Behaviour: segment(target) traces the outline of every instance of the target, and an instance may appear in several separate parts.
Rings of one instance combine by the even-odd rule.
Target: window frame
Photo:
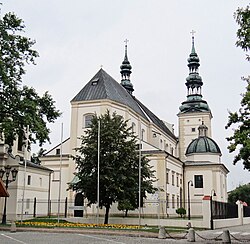
[[[204,182],[203,175],[194,175],[194,188],[200,188],[200,189],[204,188]]]

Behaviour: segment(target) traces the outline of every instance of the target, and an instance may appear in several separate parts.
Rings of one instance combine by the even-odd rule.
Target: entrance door
[[[84,198],[82,194],[83,193],[77,193],[75,197],[75,204],[73,205],[77,206],[81,206],[83,207],[84,202]],[[83,210],[74,210],[74,217],[83,217]]]

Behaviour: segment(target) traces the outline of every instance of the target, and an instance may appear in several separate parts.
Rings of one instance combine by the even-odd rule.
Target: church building
[[[217,192],[214,200],[227,202],[227,175],[229,171],[221,161],[221,152],[219,147],[212,138],[212,130],[211,126],[212,114],[207,102],[202,98],[202,79],[199,73],[200,61],[194,46],[194,37],[192,37],[192,46],[188,61],[189,74],[186,80],[187,94],[186,99],[179,108],[178,117],[178,135],[175,135],[171,124],[162,120],[141,101],[134,94],[134,86],[131,79],[132,67],[128,58],[127,43],[125,47],[125,54],[124,59],[120,67],[121,81],[117,82],[101,68],[79,92],[71,101],[71,116],[70,137],[49,151],[41,158],[42,166],[53,170],[51,181],[50,199],[58,199],[58,190],[61,186],[61,199],[68,198],[71,202],[82,198],[81,194],[71,191],[66,191],[69,183],[74,181],[75,164],[71,156],[75,154],[74,148],[79,147],[81,142],[79,138],[89,126],[94,114],[101,115],[108,110],[122,116],[130,125],[142,143],[141,152],[149,158],[157,179],[155,186],[160,190],[155,194],[149,195],[143,202],[143,214],[148,215],[156,214],[159,209],[162,216],[176,215],[176,209],[183,207],[187,209],[187,203],[188,193],[191,202],[201,202],[204,196],[211,195],[211,191]],[[201,216],[201,205],[197,205],[191,214]],[[118,212],[116,206],[112,206],[111,213]],[[156,207],[155,201],[160,204],[160,208]],[[89,213],[94,213],[90,207]]]

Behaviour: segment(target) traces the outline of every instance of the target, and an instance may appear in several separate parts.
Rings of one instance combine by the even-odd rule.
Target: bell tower
[[[187,61],[188,61],[189,74],[186,79],[187,95],[186,99],[179,108],[178,118],[179,124],[179,154],[182,161],[186,160],[185,153],[187,148],[189,144],[193,139],[197,138],[199,133],[198,128],[202,121],[206,124],[208,128],[207,135],[211,138],[211,124],[212,114],[210,109],[206,101],[202,97],[202,88],[203,84],[201,76],[199,75],[199,71],[200,61],[195,49],[194,40],[194,31],[192,31],[192,45],[191,52]]]

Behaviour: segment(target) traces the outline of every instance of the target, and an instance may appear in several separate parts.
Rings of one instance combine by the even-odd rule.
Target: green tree
[[[98,121],[100,121],[100,184],[99,193],[100,199],[99,204],[100,208],[105,207],[105,218],[104,223],[107,224],[108,222],[109,211],[111,206],[114,202],[120,202],[127,200],[134,206],[138,194],[139,156],[136,147],[137,139],[133,132],[131,127],[128,127],[128,122],[123,120],[123,118],[115,113],[112,114],[108,111],[99,117],[95,116],[93,117],[91,126],[81,138],[81,146],[76,149],[77,154],[74,158],[77,166],[77,171],[76,175],[80,181],[69,187],[72,189],[83,193],[88,200],[88,206],[97,202],[97,178],[98,170],[97,159],[98,151],[97,147],[98,129]],[[149,164],[149,160],[143,156],[141,159],[141,188],[142,196],[146,196],[146,191],[152,194],[155,190],[151,184],[155,181],[154,172]]]
[[[232,136],[228,137],[227,139],[230,143],[228,147],[230,153],[236,151],[238,151],[234,159],[233,163],[235,164],[239,161],[243,161],[244,169],[250,170],[250,77],[242,78],[242,79],[247,82],[246,92],[242,94],[241,107],[238,112],[229,112],[229,120],[226,126],[226,130],[227,129],[232,126],[234,128],[234,132]],[[236,46],[241,47],[246,53],[246,59],[250,62],[250,58],[248,54],[250,47],[250,9],[248,5],[246,8],[238,8],[234,15],[236,21],[239,26],[237,33],[237,38]]]
[[[131,210],[135,210],[137,208],[137,204],[133,201],[126,199],[122,200],[121,199],[118,203],[118,207],[117,207],[119,211],[124,211],[125,213],[125,217],[129,216],[128,215],[128,211]]]
[[[244,185],[238,186],[235,190],[231,191],[228,195],[228,201],[231,203],[235,203],[239,200],[240,200],[247,203],[249,207],[250,205],[250,184],[246,184]]]
[[[22,141],[28,141],[28,149],[30,149],[30,144],[39,141],[40,145],[49,140],[49,130],[46,123],[54,122],[57,117],[60,116],[60,113],[55,107],[53,99],[47,92],[42,96],[38,95],[34,88],[22,85],[22,78],[25,73],[25,65],[30,63],[34,64],[35,58],[39,56],[37,51],[33,50],[32,47],[36,42],[22,35],[25,27],[22,20],[13,13],[6,13],[0,20],[0,101],[0,139],[4,139],[5,143],[9,145],[11,150],[14,141],[18,138]],[[25,137],[28,133],[29,138]],[[28,128],[29,132],[26,134]]]

